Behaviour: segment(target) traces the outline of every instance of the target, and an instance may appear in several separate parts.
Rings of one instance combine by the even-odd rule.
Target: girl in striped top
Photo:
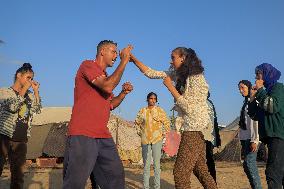
[[[11,184],[10,188],[23,189],[24,179],[23,167],[26,160],[27,146],[28,136],[30,136],[31,122],[34,113],[40,113],[41,106],[39,94],[39,83],[33,80],[34,74],[32,67],[29,63],[24,63],[22,67],[21,67],[16,71],[14,83],[11,87],[7,88],[0,88],[0,176],[1,176],[6,159],[7,155],[10,163],[11,179]],[[33,88],[33,93],[28,89]]]

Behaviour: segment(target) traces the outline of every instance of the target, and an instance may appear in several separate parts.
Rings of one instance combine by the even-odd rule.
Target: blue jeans
[[[160,189],[160,175],[161,171],[160,166],[161,153],[162,145],[162,141],[160,141],[154,144],[148,144],[146,145],[142,144],[142,154],[144,166],[143,179],[143,181],[144,189],[149,189],[150,170],[150,169],[152,158],[153,155],[154,171],[154,188],[156,189]]]
[[[251,152],[250,144],[251,145],[250,139],[246,140],[241,140],[242,150],[244,157],[243,167],[246,174],[249,180],[252,189],[260,189],[262,188],[259,174],[256,162],[257,152]]]
[[[268,157],[265,174],[266,172],[266,178],[268,186],[268,189],[282,189],[282,186],[284,186],[284,140],[279,138],[269,137],[267,141],[268,151]]]

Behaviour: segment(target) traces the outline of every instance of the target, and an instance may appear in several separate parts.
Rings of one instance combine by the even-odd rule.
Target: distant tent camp
[[[221,152],[217,152],[214,156],[214,158],[218,161],[232,161],[237,162],[241,160],[241,146],[239,141],[238,134],[236,134],[234,138],[227,144]]]
[[[238,137],[238,127],[239,129],[238,121],[239,123],[239,118],[236,118],[235,120],[226,127],[220,131],[220,134],[222,142],[221,151],[218,152],[214,154],[214,158],[218,161],[240,161],[241,159],[241,146]]]
[[[236,119],[225,128],[220,131],[221,141],[222,139],[222,145],[220,150],[214,154],[214,156],[215,160],[219,161],[240,162],[242,154],[241,153],[241,145],[238,136],[239,124],[238,126],[239,121],[239,117],[236,118]],[[260,161],[266,161],[267,157],[267,150],[264,144],[261,143],[258,150],[257,160]]]
[[[68,122],[64,122],[66,123],[53,124],[49,131],[49,132],[47,136],[42,150],[43,156],[54,157],[64,157],[64,153],[66,142],[67,136]]]
[[[33,127],[31,133],[31,137],[28,142],[28,146],[27,159],[35,159],[39,157],[53,157],[60,158],[64,157],[65,143],[66,143],[68,122],[70,118],[71,110],[70,108],[44,108],[41,114],[37,115],[35,118]],[[136,130],[133,126],[133,122],[130,122],[112,114],[108,123],[108,127],[110,131],[115,142],[117,142],[119,154],[122,160],[133,162],[138,162],[142,159],[141,144],[141,138],[137,135]]]
[[[44,108],[41,114],[35,116],[31,133],[31,137],[28,142],[27,159],[35,159],[39,157],[55,157],[60,158],[64,156],[67,127],[71,112],[71,108]],[[115,115],[111,115],[108,125],[110,131],[113,137],[114,141],[118,141],[118,149],[121,159],[132,162],[138,162],[142,159],[141,150],[141,139],[137,134],[132,122],[127,121]],[[239,118],[237,118],[225,128],[220,130],[220,134],[222,142],[222,146],[215,151],[215,159],[218,161],[240,161],[241,157],[241,149],[238,137],[238,127]],[[266,149],[263,144],[258,151],[258,158],[261,160],[265,160],[267,155]]]

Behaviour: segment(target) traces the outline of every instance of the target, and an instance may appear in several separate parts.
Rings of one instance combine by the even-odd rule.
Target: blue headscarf
[[[256,67],[255,72],[261,72],[262,74],[263,79],[265,88],[266,88],[267,92],[270,92],[272,88],[275,84],[280,78],[281,74],[282,73],[270,64],[266,63],[264,63]]]

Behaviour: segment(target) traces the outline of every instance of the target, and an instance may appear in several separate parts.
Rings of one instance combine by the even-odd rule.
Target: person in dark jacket
[[[257,166],[257,154],[259,143],[258,121],[256,120],[251,119],[251,118],[248,114],[248,108],[250,101],[250,93],[252,85],[250,81],[246,80],[241,80],[240,82],[239,80],[238,88],[240,92],[240,94],[244,97],[244,101],[240,112],[240,119],[239,124],[240,128],[238,133],[241,145],[242,156],[243,162],[243,168],[250,183],[251,188],[254,189],[260,189],[262,188],[259,173]]]
[[[213,133],[214,139],[211,141],[206,140],[206,161],[209,172],[215,181],[216,183],[216,172],[215,163],[213,155],[213,151],[214,147],[220,147],[221,145],[221,140],[219,132],[218,122],[217,119],[217,115],[215,107],[212,101],[212,100],[208,99],[210,98],[210,94],[208,91],[207,103],[209,108],[209,112],[211,120],[213,123],[214,128],[213,129]]]
[[[282,188],[284,179],[284,114],[284,88],[283,84],[278,82],[282,73],[270,64],[264,63],[256,67],[255,71],[256,77],[256,81],[252,91],[253,95],[258,103],[258,107],[264,111],[264,125],[265,137],[267,142],[268,150],[268,158],[266,168],[266,178],[268,186],[268,189],[278,189]]]

